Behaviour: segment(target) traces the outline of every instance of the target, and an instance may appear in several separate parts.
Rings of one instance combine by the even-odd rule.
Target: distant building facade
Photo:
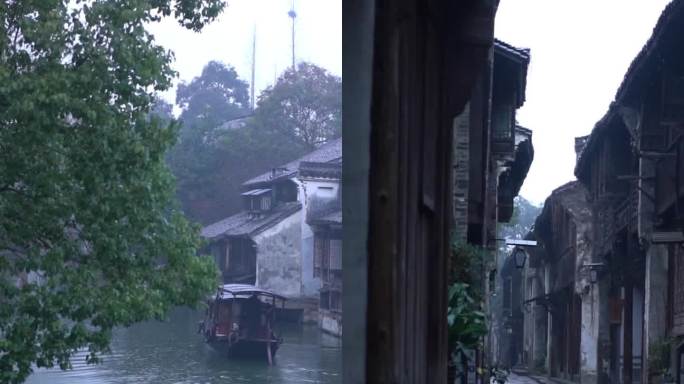
[[[209,241],[209,248],[221,272],[224,283],[238,283],[253,284],[260,288],[269,289],[294,299],[306,299],[317,305],[321,287],[321,278],[314,275],[313,240],[313,231],[306,219],[310,196],[321,194],[338,195],[339,180],[325,185],[313,185],[300,177],[300,163],[311,162],[322,164],[340,164],[342,159],[342,143],[340,138],[329,142],[301,158],[244,182],[242,196],[244,207],[242,212],[207,226],[202,229],[202,236]]]
[[[516,347],[516,359],[510,362],[553,377],[580,382],[595,382],[597,375],[595,363],[598,350],[597,336],[599,328],[598,307],[599,299],[597,290],[591,285],[589,268],[593,262],[593,231],[592,210],[587,201],[587,191],[580,182],[574,181],[557,188],[545,202],[543,209],[527,239],[537,241],[537,246],[522,248],[528,256],[523,268],[516,268],[512,257],[508,258],[503,276],[518,283],[504,285],[503,297],[514,297],[509,302],[516,329],[507,336]]]
[[[312,242],[305,241],[302,249],[313,250],[313,276],[321,281],[319,301],[319,326],[323,331],[336,336],[342,336],[342,208],[340,191],[341,163],[327,163],[303,162],[300,165],[299,177],[307,194],[306,223],[313,238]]]

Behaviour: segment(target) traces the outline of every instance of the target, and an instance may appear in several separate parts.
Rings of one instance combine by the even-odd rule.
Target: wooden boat
[[[203,334],[207,343],[216,350],[226,354],[231,357],[265,358],[269,364],[273,364],[275,355],[282,341],[273,331],[274,313],[278,300],[283,307],[286,298],[275,293],[251,285],[237,284],[227,284],[220,286],[215,296],[209,300],[205,319],[199,325],[199,333]]]

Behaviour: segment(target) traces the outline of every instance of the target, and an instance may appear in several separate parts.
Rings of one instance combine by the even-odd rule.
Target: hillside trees
[[[246,108],[247,102],[246,83],[242,82],[232,68],[211,61],[199,77],[178,89],[177,100],[183,110],[180,119],[183,125],[180,141],[169,156],[169,162],[178,180],[178,194],[187,215],[194,220],[206,224],[226,217],[242,209],[239,195],[241,183],[271,168],[293,160],[312,150],[317,146],[341,135],[341,79],[310,63],[301,63],[296,70],[290,69],[284,72],[274,85],[264,90],[260,96],[255,110],[251,114]],[[240,124],[225,123],[241,117]]]

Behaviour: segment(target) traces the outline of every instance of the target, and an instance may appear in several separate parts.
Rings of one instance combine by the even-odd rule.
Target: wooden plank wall
[[[369,184],[368,284],[366,356],[366,378],[368,383],[446,383],[447,361],[446,305],[451,193],[450,175],[453,118],[461,112],[469,97],[475,76],[486,62],[493,42],[493,1],[415,0],[377,0],[375,21]]]

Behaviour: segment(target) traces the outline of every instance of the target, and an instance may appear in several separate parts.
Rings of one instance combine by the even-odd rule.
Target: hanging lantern
[[[581,266],[589,271],[589,281],[591,284],[595,284],[598,282],[601,272],[605,269],[605,264],[601,262],[596,262],[592,263],[585,263]]]
[[[590,280],[591,284],[596,284],[598,280],[598,272],[600,272],[596,269],[591,269],[590,272]]]
[[[525,261],[527,256],[526,252],[522,249],[518,248],[516,248],[513,253],[514,260],[516,268],[521,269],[524,267]]]

